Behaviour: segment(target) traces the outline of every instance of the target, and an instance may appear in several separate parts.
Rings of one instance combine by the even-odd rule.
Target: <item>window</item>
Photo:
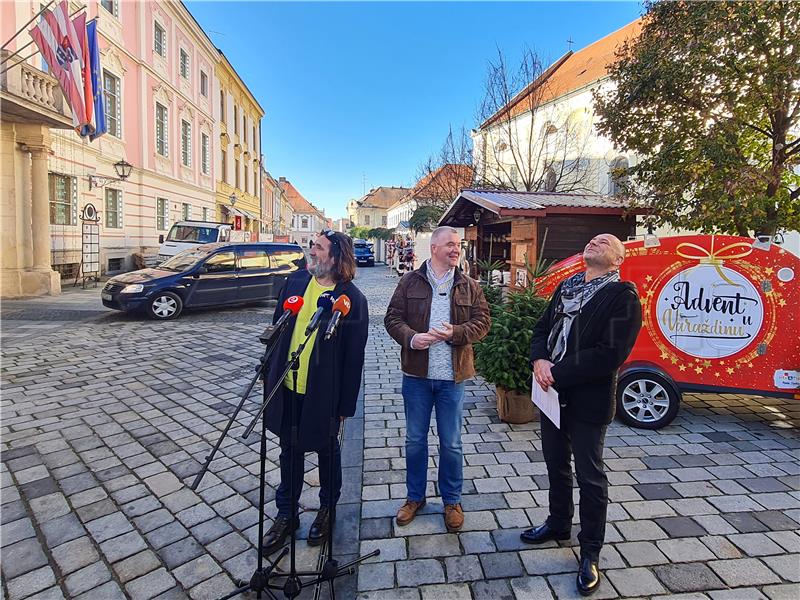
[[[623,191],[624,186],[628,180],[627,172],[629,168],[629,163],[627,158],[621,155],[612,162],[609,172],[609,195],[613,196],[621,194]]]
[[[252,129],[252,139],[253,137],[252,143],[254,151],[258,150],[257,149],[256,140],[256,129],[255,124]]]
[[[183,165],[189,167],[192,165],[191,138],[191,124],[185,120],[181,120],[181,160]]]
[[[114,0],[101,0],[101,6],[107,11],[115,16],[118,16],[118,2]]]
[[[240,188],[240,170],[239,159],[235,157],[235,162],[234,166],[235,172],[235,186],[236,188]]]
[[[63,175],[51,173],[49,177],[50,217],[50,223],[58,225],[73,225],[77,223],[77,182],[74,178]]]
[[[166,31],[158,22],[154,22],[154,51],[163,58],[166,58],[167,48],[167,44]]]
[[[235,268],[235,256],[234,252],[220,252],[209,257],[206,261],[204,266],[208,272],[218,272],[233,271]]]
[[[364,218],[364,225],[370,225],[370,217],[369,215],[365,215]]]
[[[210,221],[209,214],[209,209],[205,206],[202,210],[202,215],[203,221],[207,222]]]
[[[227,183],[227,156],[225,150],[221,150],[221,177],[222,181]]]
[[[123,207],[122,206],[122,195],[121,190],[106,188],[105,193],[105,209],[106,213],[105,226],[108,228],[122,228]]]
[[[103,81],[105,97],[105,111],[107,123],[107,133],[117,138],[121,138],[121,98],[120,79],[107,71],[103,70]]]
[[[238,108],[236,104],[234,102],[233,111],[234,133],[238,134],[239,130],[238,129]]]
[[[159,155],[164,156],[168,156],[168,117],[167,108],[156,102],[156,150]]]
[[[201,169],[203,174],[208,175],[209,173],[209,138],[204,132],[201,136]]]
[[[225,121],[226,109],[226,99],[225,92],[221,90],[220,93],[220,117],[221,121]]]
[[[249,193],[249,170],[246,164],[245,163],[244,170],[244,189],[245,193]]]
[[[307,216],[303,216],[302,218],[301,216],[301,228],[304,229],[308,229],[309,224],[309,220]]]
[[[200,76],[200,92],[203,97],[208,97],[208,78],[207,74],[203,71],[201,71]]]
[[[156,212],[157,230],[162,231],[168,229],[169,222],[168,209],[168,200],[164,198],[156,198]]]
[[[124,262],[124,258],[109,258],[107,264],[107,271],[111,272],[115,272],[122,271]]]
[[[180,52],[179,68],[181,77],[187,80],[189,79],[189,56],[187,52],[181,47]]]
[[[190,220],[191,218],[192,206],[188,203],[182,203],[182,219],[185,220]]]
[[[385,227],[387,224],[387,216],[385,215],[384,214],[381,218],[381,225]]]
[[[269,268],[269,259],[266,250],[249,250],[243,250],[240,259],[240,269],[244,270],[249,269],[262,269]]]
[[[242,116],[242,129],[241,131],[243,139],[243,143],[245,140],[246,142],[247,119],[245,114],[244,113]]]

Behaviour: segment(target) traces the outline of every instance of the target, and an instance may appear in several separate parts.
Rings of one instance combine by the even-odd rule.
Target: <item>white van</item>
[[[249,232],[233,230],[231,224],[226,223],[185,220],[174,223],[165,239],[163,234],[158,237],[160,245],[158,259],[160,263],[182,251],[203,244],[221,242],[249,242]]]

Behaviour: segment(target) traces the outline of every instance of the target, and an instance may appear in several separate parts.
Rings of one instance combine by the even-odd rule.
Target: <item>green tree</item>
[[[800,159],[800,2],[647,2],[641,35],[618,48],[617,61],[608,68],[612,86],[595,93],[595,109],[599,117],[598,130],[624,150],[637,153],[642,159],[625,173],[615,173],[633,204],[652,209],[654,223],[704,231],[748,235],[752,233],[774,234],[778,228],[800,229],[800,175],[796,172]]]
[[[348,235],[353,239],[368,239],[370,228],[363,226],[357,226],[352,228],[348,231]]]
[[[445,210],[443,206],[431,204],[425,204],[416,208],[409,219],[409,225],[412,230],[416,232],[430,229],[435,227]]]
[[[368,239],[383,240],[388,240],[392,238],[394,230],[382,227],[377,228],[373,228],[368,231]]]

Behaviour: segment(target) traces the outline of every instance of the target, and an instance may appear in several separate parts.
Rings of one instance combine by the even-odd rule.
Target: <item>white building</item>
[[[279,177],[279,184],[284,191],[293,210],[291,225],[288,232],[290,242],[295,242],[304,247],[308,247],[310,241],[314,239],[315,235],[327,226],[327,219],[322,211],[318,209],[310,202],[284,177]]]

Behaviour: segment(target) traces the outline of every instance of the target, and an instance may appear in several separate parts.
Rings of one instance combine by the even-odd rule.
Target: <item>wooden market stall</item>
[[[540,251],[546,260],[560,260],[580,252],[592,237],[601,233],[612,233],[624,241],[636,233],[635,215],[617,198],[593,194],[580,194],[549,192],[524,192],[500,190],[479,190],[467,189],[460,192],[442,217],[439,224],[465,228],[468,258],[474,263],[478,260],[499,260],[505,263],[505,271],[510,273],[510,286],[527,286],[526,256],[530,264],[535,264]],[[546,241],[542,247],[546,231]]]

